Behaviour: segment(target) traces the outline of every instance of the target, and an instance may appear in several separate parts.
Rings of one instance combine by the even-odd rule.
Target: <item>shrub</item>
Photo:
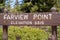
[[[58,26],[57,34],[58,38],[58,40],[60,40],[60,26]]]
[[[48,40],[48,33],[41,29],[37,28],[26,27],[22,28],[15,26],[10,26],[8,29],[8,40],[16,40],[16,36],[20,37],[21,40]],[[0,40],[2,40],[2,29],[0,27]]]
[[[0,27],[0,40],[2,40],[2,29]]]
[[[47,34],[44,30],[37,28],[26,27],[22,28],[13,26],[14,27],[10,27],[9,30],[9,35],[8,33],[9,38],[7,39],[12,40],[16,40],[16,36],[19,36],[21,40],[47,40],[48,38],[48,32]]]

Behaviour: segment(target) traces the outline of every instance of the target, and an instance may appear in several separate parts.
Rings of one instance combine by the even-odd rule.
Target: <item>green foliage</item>
[[[60,40],[60,26],[58,26],[57,34],[58,38],[58,40]]]
[[[56,2],[54,1],[56,0],[22,0],[25,2],[21,5],[20,6],[20,11],[25,12],[45,12],[50,11],[51,7],[53,7]],[[19,10],[18,8],[17,10]]]
[[[3,8],[5,3],[5,0],[0,0],[0,8]]]
[[[57,1],[56,4],[57,9],[60,13],[60,0],[55,0]]]
[[[0,8],[4,8],[4,4],[0,4]]]
[[[8,40],[16,40],[16,36],[18,36],[22,39],[20,40],[47,40],[48,38],[48,33],[41,29],[37,28],[33,28],[25,26],[24,28],[21,28],[17,26],[10,26],[8,30]],[[58,26],[57,29],[58,29],[57,32],[58,40],[60,40],[60,26]],[[2,31],[3,32],[1,27],[0,30],[0,40],[2,40],[2,33],[3,35]]]
[[[11,40],[16,40],[16,36],[19,36],[21,40],[47,40],[48,38],[48,32],[47,34],[44,30],[37,28],[26,27],[22,28],[14,26],[11,26],[9,29],[8,34],[9,32],[8,37],[9,35],[8,39]],[[42,38],[42,36],[43,36],[43,37]]]
[[[0,4],[3,3],[3,0],[0,0]]]
[[[0,27],[0,40],[2,40],[2,29]]]

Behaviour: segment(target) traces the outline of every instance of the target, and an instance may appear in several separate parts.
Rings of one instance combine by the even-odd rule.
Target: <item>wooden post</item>
[[[57,40],[57,26],[52,26],[52,38],[51,39],[53,40]],[[57,11],[56,7],[52,7],[51,10],[51,12],[57,12]]]
[[[57,40],[57,26],[52,26],[52,40]]]
[[[20,40],[20,37],[18,36],[16,36],[16,40]]]
[[[8,26],[7,25],[3,25],[3,33],[2,40],[8,40]]]

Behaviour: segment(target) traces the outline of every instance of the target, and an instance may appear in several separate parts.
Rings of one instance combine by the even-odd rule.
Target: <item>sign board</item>
[[[18,14],[8,13],[9,14],[5,13],[6,14],[2,13],[0,15],[0,25],[17,25],[21,26],[19,25],[23,26],[27,25],[32,26],[55,26],[60,25],[60,13],[58,12],[45,12],[41,13],[28,13],[20,14],[16,13]]]

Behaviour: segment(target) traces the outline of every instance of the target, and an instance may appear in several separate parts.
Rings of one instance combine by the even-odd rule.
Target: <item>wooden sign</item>
[[[17,25],[21,26],[19,25],[23,26],[27,25],[34,26],[55,26],[60,25],[60,13],[56,12],[45,12],[41,13],[29,13],[19,14],[7,13],[9,14],[5,13],[6,14],[2,13],[0,15],[0,25]]]

